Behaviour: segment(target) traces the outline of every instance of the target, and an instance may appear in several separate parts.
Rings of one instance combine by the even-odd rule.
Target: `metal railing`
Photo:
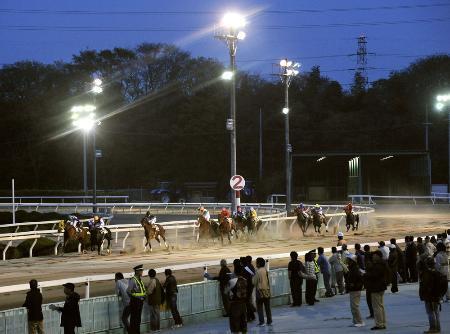
[[[93,197],[92,195],[90,196],[15,196],[14,201],[18,204],[25,203],[29,203],[29,200],[33,200],[34,204],[36,201],[44,204],[44,200],[56,201],[59,203],[64,203],[68,201],[81,200],[81,202],[85,202],[88,200],[92,201]],[[128,203],[129,195],[102,195],[96,196],[97,202],[102,200],[105,204],[110,200],[122,200]],[[0,201],[8,200],[11,205],[13,198],[10,196],[4,196],[0,197]]]
[[[401,200],[413,201],[415,206],[419,200],[423,200],[430,201],[434,205],[439,200],[445,201],[445,203],[450,203],[450,195],[446,194],[432,193],[432,196],[396,196],[374,195],[348,195],[352,202],[353,203],[366,203],[370,205],[376,205],[375,199]]]

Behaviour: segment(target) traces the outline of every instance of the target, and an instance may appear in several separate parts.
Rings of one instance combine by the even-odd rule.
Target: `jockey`
[[[82,223],[77,217],[73,215],[69,215],[67,222],[70,225],[74,227],[77,232],[81,232]]]
[[[237,209],[237,211],[233,213],[233,218],[236,219],[245,219],[245,216],[243,211],[242,210],[240,206]]]
[[[220,217],[223,218],[230,218],[230,213],[224,206],[219,214]]]
[[[208,210],[207,210],[202,206],[198,208],[199,214],[205,218],[209,223],[210,220],[210,214]]]
[[[249,216],[250,214],[250,218],[254,219],[256,221],[258,217],[257,218],[257,213],[255,209],[252,207],[251,206],[249,212],[250,212]]]
[[[105,223],[103,219],[97,215],[95,215],[93,219],[93,228],[98,229],[101,233],[105,233],[107,232],[105,228]]]
[[[344,239],[344,235],[343,232],[338,232],[337,236],[338,238],[337,246],[341,246],[347,243],[346,242]]]
[[[151,215],[150,211],[147,211],[145,217],[144,217],[149,225],[157,231],[159,231],[159,227],[156,223],[157,219],[156,216],[152,215]]]
[[[314,207],[314,209],[319,215],[323,216],[323,211],[322,207],[318,204],[317,203]]]
[[[343,210],[348,214],[349,213],[353,213],[353,210],[352,203],[348,203],[344,208]]]

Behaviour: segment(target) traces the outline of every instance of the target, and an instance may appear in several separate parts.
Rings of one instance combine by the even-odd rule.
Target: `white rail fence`
[[[370,205],[376,205],[375,199],[386,200],[392,200],[396,201],[403,200],[412,201],[416,206],[418,201],[430,201],[434,206],[437,202],[446,203],[450,203],[450,195],[446,193],[432,193],[432,196],[395,196],[373,195],[348,195],[352,202],[353,203],[359,203],[361,204],[366,203]]]
[[[37,202],[44,203],[44,200],[47,200],[60,203],[70,202],[74,202],[74,200],[81,200],[81,202],[93,201],[93,196],[15,196],[14,201],[18,204],[27,203],[31,202],[35,203]],[[111,196],[104,195],[96,196],[97,202],[100,201],[107,203],[111,201],[122,200],[128,203],[129,196],[125,195],[109,195]],[[13,201],[13,197],[9,196],[0,197],[0,201],[5,201],[5,200],[11,204]]]

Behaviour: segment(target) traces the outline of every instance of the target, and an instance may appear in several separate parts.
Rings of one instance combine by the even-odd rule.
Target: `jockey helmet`
[[[228,212],[228,211],[224,206],[221,211],[224,212]]]
[[[99,220],[99,216],[97,215],[95,215],[94,218],[95,221]]]
[[[298,208],[303,208],[304,206],[303,202],[302,204],[301,202],[298,206]]]
[[[338,232],[337,236],[340,237],[344,237],[344,234],[342,232]]]
[[[200,206],[198,209],[198,211],[202,212],[206,209],[202,206]]]
[[[254,211],[255,209],[252,207],[250,207],[250,211]]]
[[[316,208],[320,208],[320,205],[319,204],[315,204],[315,205]]]
[[[147,217],[151,215],[150,211],[147,211],[146,214]]]

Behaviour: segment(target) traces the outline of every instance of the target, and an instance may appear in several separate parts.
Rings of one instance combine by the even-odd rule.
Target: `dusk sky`
[[[324,74],[346,86],[352,81],[356,60],[357,36],[364,34],[367,40],[368,62],[369,81],[385,77],[393,70],[402,69],[417,58],[438,53],[450,54],[450,0],[424,0],[410,1],[384,0],[372,1],[350,0],[334,1],[330,0],[238,1],[207,1],[191,0],[151,1],[137,0],[129,1],[107,0],[101,1],[3,0],[0,5],[0,42],[2,46],[0,61],[2,65],[22,60],[33,60],[49,63],[59,60],[70,61],[72,55],[84,49],[103,49],[117,47],[133,47],[144,42],[157,42],[172,43],[196,56],[214,57],[228,65],[227,49],[223,43],[213,38],[213,26],[220,21],[224,12],[231,10],[248,14],[247,38],[239,45],[237,54],[238,68],[269,77],[272,72],[272,64],[286,57],[301,61],[303,71],[309,71],[312,65],[319,65]]]

